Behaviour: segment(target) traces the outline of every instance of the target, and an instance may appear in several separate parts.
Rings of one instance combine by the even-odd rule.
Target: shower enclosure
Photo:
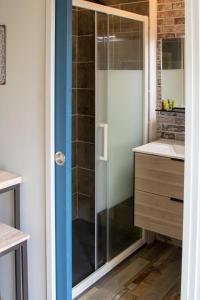
[[[132,148],[138,146],[147,141],[148,125],[148,36],[148,18],[135,14],[80,0],[74,0],[73,5],[73,124],[73,137],[72,144],[73,162],[72,166],[73,190],[73,241],[72,245],[73,255],[73,296],[76,296],[101,276],[145,243],[144,233],[140,228],[134,227],[133,162]]]

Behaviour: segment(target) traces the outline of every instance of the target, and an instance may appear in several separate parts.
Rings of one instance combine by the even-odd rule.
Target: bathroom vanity
[[[181,240],[182,238],[183,216],[183,205],[184,183],[184,146],[183,142],[177,142],[170,140],[159,140],[133,149],[134,155],[134,188],[135,194],[134,217],[134,222],[136,226],[164,235]]]

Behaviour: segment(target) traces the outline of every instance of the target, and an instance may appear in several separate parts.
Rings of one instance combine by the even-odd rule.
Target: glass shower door
[[[96,226],[96,269],[106,263],[108,256],[108,206],[107,202],[108,198],[107,188],[108,180],[108,167],[107,160],[108,150],[107,145],[108,131],[107,116],[108,100],[107,102],[108,94],[108,18],[107,14],[101,13],[96,13],[96,83],[95,87],[96,95],[96,143],[95,184],[95,190]]]
[[[135,20],[112,15],[107,15],[96,12],[96,52],[97,56],[96,75],[96,188],[96,218],[97,238],[96,242],[97,256],[96,264],[100,267],[99,249],[103,250],[105,259],[108,261],[133,244],[137,241],[142,238],[142,230],[134,226],[134,212],[133,171],[134,165],[132,148],[139,146],[144,142],[146,126],[144,117],[145,113],[145,86],[144,82],[145,74],[144,51],[144,23]]]
[[[135,20],[114,16],[109,16],[108,62],[108,86],[107,109],[108,133],[108,164],[107,168],[108,176],[108,243],[109,255],[108,259],[111,259],[131,245],[142,237],[142,230],[134,226],[134,206],[133,183],[133,155],[132,148],[141,145],[144,141],[144,112],[145,108],[144,101],[144,74],[143,51],[143,23]]]

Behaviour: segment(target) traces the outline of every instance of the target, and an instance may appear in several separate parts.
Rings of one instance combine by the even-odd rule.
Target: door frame
[[[45,187],[46,209],[46,299],[51,300],[56,300],[56,270],[55,247],[55,165],[54,161],[55,147],[55,100],[55,0],[46,0],[46,33],[45,31],[46,38],[46,42],[45,49],[46,47],[45,68],[45,139]]]
[[[187,84],[186,89],[186,147],[185,151],[186,155],[185,164],[185,190],[183,240],[182,287],[182,300],[196,300],[200,299],[200,285],[198,284],[200,259],[200,195],[199,191],[200,181],[200,128],[199,124],[200,114],[200,87],[199,83],[200,79],[200,60],[199,55],[200,33],[200,5],[198,0],[186,0],[186,80]],[[46,166],[46,261],[46,278],[47,300],[56,300],[55,259],[55,203],[54,148],[54,78],[55,72],[54,68],[55,42],[55,0],[46,0],[46,75],[45,82],[46,86],[45,105],[45,122],[46,144],[45,162]]]
[[[185,45],[186,61],[186,74],[185,81],[187,84],[185,88],[186,102],[186,128],[185,151],[186,155],[185,164],[184,200],[184,213],[183,236],[183,251],[182,274],[182,300],[196,300],[200,299],[200,285],[199,281],[200,275],[200,120],[200,53],[200,4],[199,0],[186,0],[186,41]]]

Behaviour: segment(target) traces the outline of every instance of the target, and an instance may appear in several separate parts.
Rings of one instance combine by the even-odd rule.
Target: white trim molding
[[[146,16],[141,15],[123,10],[115,8],[108,6],[103,5],[94,3],[89,1],[81,0],[72,0],[73,6],[99,12],[104,13],[109,15],[113,15],[126,18],[133,19],[133,20],[145,22]]]
[[[184,209],[183,248],[182,277],[182,291],[181,300],[200,300],[200,0],[186,0],[186,62],[185,67],[186,81],[186,130],[185,153],[185,186]]]
[[[55,61],[55,0],[46,0],[46,70],[45,79],[46,83],[45,104],[45,147],[45,151],[46,187],[46,291],[46,299],[51,300],[56,300],[56,285],[55,262],[55,191],[54,150],[55,149],[54,144],[54,101]]]
[[[144,80],[143,78],[144,83],[143,88],[144,86],[144,133],[143,131],[144,140],[143,138],[144,143],[148,143],[149,137],[149,19],[146,15],[144,18],[143,27],[143,51],[144,59],[143,57],[144,65],[143,69],[144,71]]]
[[[156,79],[157,57],[157,0],[153,0],[155,1],[149,1],[149,71],[150,69],[149,76],[149,141],[154,141],[157,137],[157,127],[156,112],[155,110],[157,106],[157,83]]]

